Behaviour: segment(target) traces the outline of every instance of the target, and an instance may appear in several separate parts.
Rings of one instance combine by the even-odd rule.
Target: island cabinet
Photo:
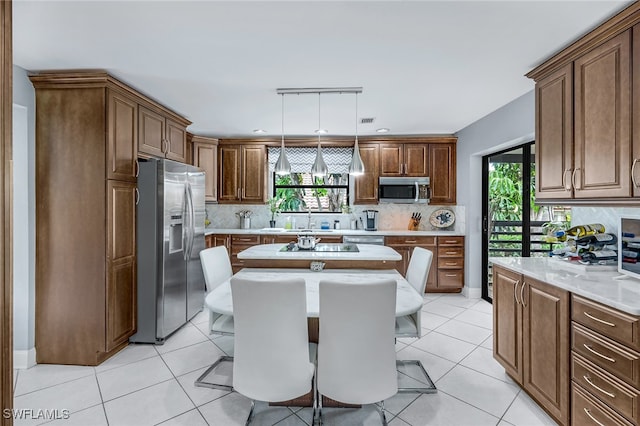
[[[378,193],[380,158],[379,148],[378,144],[359,144],[359,150],[365,169],[365,174],[355,177],[355,191],[354,204],[377,204],[378,200]]]
[[[193,159],[193,165],[202,169],[205,173],[205,202],[213,202],[217,201],[217,157],[218,139],[198,136],[191,136]]]
[[[572,299],[572,415],[574,425],[595,424],[637,425],[640,420],[640,343],[639,318],[573,294]]]
[[[238,145],[232,144],[221,144],[218,148],[218,203],[264,203],[266,199],[266,193],[267,153],[265,145],[255,144]]]
[[[544,202],[585,203],[604,203],[608,201],[623,203],[636,203],[640,192],[640,174],[637,164],[640,159],[640,78],[634,70],[640,65],[640,4],[635,3],[526,75],[536,81],[536,199]]]
[[[156,157],[165,158],[185,163],[187,162],[187,135],[186,128],[189,123],[177,116],[168,116],[166,112],[147,106],[139,106],[139,142],[138,151],[143,155],[148,155]]]
[[[563,425],[568,425],[570,416],[570,296],[568,292],[551,285],[494,265],[493,270],[494,357],[510,376],[557,421]]]
[[[127,345],[128,339],[136,330],[136,231],[138,112],[140,103],[145,101],[138,93],[104,73],[61,73],[41,73],[30,77],[35,88],[36,104],[36,208],[38,219],[38,231],[36,237],[36,301],[35,336],[38,363],[97,365]]]

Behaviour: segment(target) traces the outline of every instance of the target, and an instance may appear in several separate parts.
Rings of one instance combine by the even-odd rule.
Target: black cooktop
[[[316,244],[315,249],[300,249],[297,244],[291,243],[287,245],[280,249],[281,252],[296,251],[333,252],[353,252],[351,253],[360,252],[356,244],[343,244],[339,243],[331,244]]]

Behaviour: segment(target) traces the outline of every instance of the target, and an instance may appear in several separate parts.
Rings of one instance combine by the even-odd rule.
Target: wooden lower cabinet
[[[640,357],[638,335],[639,318],[573,294],[572,299],[572,385],[573,389],[572,418],[574,425],[591,424],[638,425],[640,421]]]
[[[493,280],[494,295],[493,299],[494,321],[494,358],[504,367],[506,372],[556,420],[563,425],[569,424],[570,404],[570,342],[569,338],[570,322],[570,304],[569,293],[556,287],[494,265]]]

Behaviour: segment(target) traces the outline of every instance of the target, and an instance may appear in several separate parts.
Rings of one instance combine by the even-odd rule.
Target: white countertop
[[[320,251],[301,250],[295,251],[279,251],[288,244],[264,244],[250,247],[238,253],[238,259],[280,260],[350,260],[385,261],[397,261],[402,260],[402,256],[396,251],[390,247],[380,245],[362,244],[357,244],[359,252],[342,252]]]
[[[496,257],[490,257],[490,262],[513,271],[550,284],[584,297],[633,315],[640,315],[640,281],[630,277],[624,279],[616,280],[621,274],[614,270],[597,271],[597,265],[585,270],[578,265],[566,264],[566,261],[549,258],[506,257],[502,258]]]
[[[319,317],[319,280],[345,281],[365,284],[382,279],[394,279],[398,282],[396,297],[396,316],[402,316],[411,314],[421,309],[423,302],[422,296],[395,270],[381,270],[377,271],[365,270],[339,270],[335,269],[316,272],[300,269],[279,269],[245,268],[234,275],[238,277],[265,280],[277,280],[285,274],[292,278],[301,278],[305,279],[307,298],[307,317]],[[214,312],[232,316],[233,310],[230,281],[227,280],[208,294],[205,301],[206,306]]]
[[[361,229],[357,230],[344,229],[336,230],[331,230],[314,229],[310,232],[304,232],[305,234],[310,233],[317,235],[337,236],[348,235],[364,235],[399,236],[404,236],[408,235],[421,236],[464,236],[464,233],[453,231],[420,231],[398,230],[389,230],[367,231]],[[232,234],[289,235],[295,236],[299,233],[302,233],[300,229],[295,231],[289,231],[282,228],[258,228],[254,229],[222,228],[205,228],[205,235],[222,234]]]

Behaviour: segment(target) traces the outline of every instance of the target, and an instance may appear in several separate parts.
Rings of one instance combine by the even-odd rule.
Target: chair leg
[[[233,362],[234,358],[230,356],[221,356],[218,360],[211,365],[202,375],[198,377],[194,383],[195,386],[200,387],[205,387],[214,389],[218,389],[230,391],[233,391],[233,387],[231,385],[227,385],[208,382],[205,382],[204,379],[219,365],[223,362]]]
[[[316,390],[317,400],[318,411],[317,420],[317,425],[322,426],[323,422],[322,411],[322,395],[318,392]]]
[[[318,423],[316,423],[318,404],[318,395],[316,378],[314,375],[313,382],[313,401],[312,406],[313,404],[312,421],[311,426],[314,426]]]
[[[253,418],[255,405],[255,401],[253,400],[251,400],[251,405],[249,414],[245,424],[245,426],[249,426]]]
[[[379,409],[380,414],[382,423],[383,426],[387,426],[388,425],[387,423],[384,406],[384,401],[381,401]]]

